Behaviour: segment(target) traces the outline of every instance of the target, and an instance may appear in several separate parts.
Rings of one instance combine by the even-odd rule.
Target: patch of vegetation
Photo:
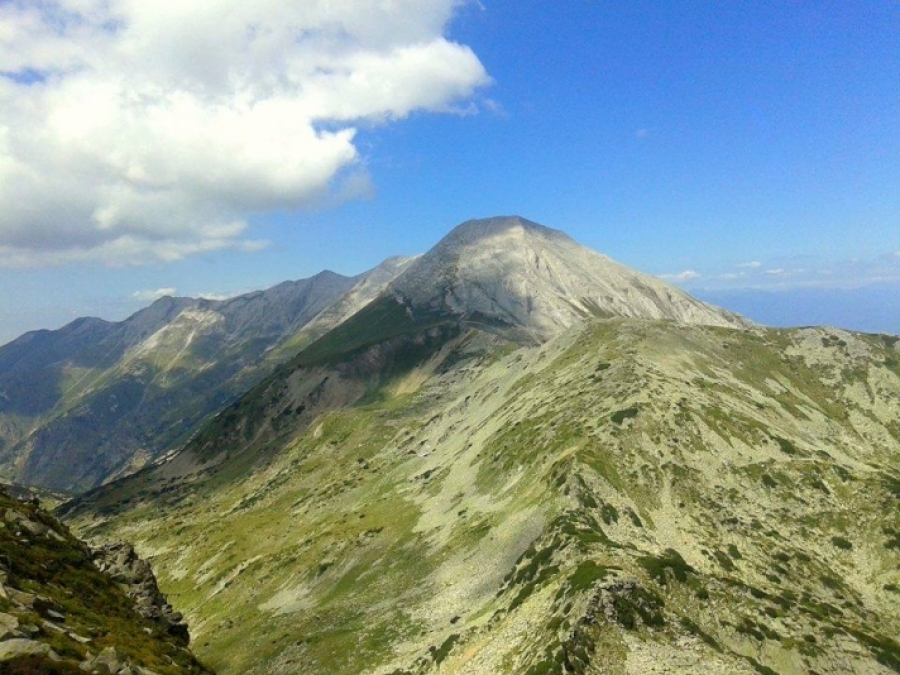
[[[843,550],[852,550],[853,546],[851,542],[845,538],[840,536],[832,536],[831,539],[832,544],[836,547]]]
[[[437,648],[432,646],[429,651],[435,664],[439,666],[444,661],[460,638],[460,634],[452,634]]]
[[[900,499],[900,477],[889,475],[883,475],[882,480],[883,484],[888,493],[899,499]]]
[[[764,624],[756,622],[746,617],[742,617],[741,622],[735,626],[736,630],[740,633],[751,637],[763,643],[766,639],[779,640],[781,635]]]
[[[70,661],[54,661],[47,657],[39,656],[20,656],[10,660],[3,661],[0,667],[5,675],[84,675],[84,671],[75,663]]]
[[[761,675],[779,675],[779,673],[761,663],[753,657],[745,657],[753,668]]]
[[[696,570],[686,562],[676,550],[669,548],[661,556],[641,556],[636,560],[659,585],[668,585],[670,576],[682,583],[687,582],[689,574],[695,574]]]
[[[650,590],[639,585],[627,592],[612,592],[610,600],[617,623],[627,630],[633,630],[637,628],[639,619],[642,624],[650,628],[663,627],[666,623],[663,613],[664,602],[660,596]]]
[[[611,416],[611,421],[617,425],[621,425],[627,419],[635,418],[638,414],[638,409],[634,406],[614,412]]]
[[[768,488],[774,488],[778,487],[778,482],[774,479],[767,473],[763,473],[761,477],[762,484]]]
[[[603,580],[614,571],[622,568],[615,567],[608,567],[600,565],[591,560],[586,560],[579,564],[575,571],[569,578],[568,583],[569,589],[574,592],[585,590],[593,586],[597,580]]]
[[[526,601],[535,590],[559,571],[559,566],[549,564],[560,544],[555,541],[538,552],[533,544],[521,555],[516,567],[507,576],[505,586],[497,594],[503,594],[506,590],[518,587],[519,591],[509,606],[509,611],[512,611]]]
[[[733,572],[737,569],[732,560],[728,555],[721,551],[715,550],[713,554],[715,558],[724,569],[729,572]]]
[[[612,504],[604,503],[601,508],[601,517],[605,524],[609,525],[618,522],[619,515],[617,509]]]
[[[795,455],[799,454],[796,448],[793,443],[789,440],[778,436],[774,436],[772,440],[775,440],[779,446],[780,450],[784,453],[790,455]]]
[[[900,643],[893,639],[883,635],[877,634],[872,635],[851,627],[845,627],[845,630],[867,647],[875,656],[877,661],[882,664],[900,674]]]
[[[589,514],[573,514],[569,513],[560,516],[551,523],[550,530],[567,536],[584,548],[592,544],[602,544],[611,548],[619,548],[619,545],[607,536],[597,521]]]
[[[689,632],[698,637],[706,644],[719,653],[723,652],[722,646],[717,642],[713,636],[706,632],[697,624],[688,617],[680,617],[679,622]]]
[[[626,510],[626,512],[635,527],[643,528],[643,523],[635,511],[629,507]]]

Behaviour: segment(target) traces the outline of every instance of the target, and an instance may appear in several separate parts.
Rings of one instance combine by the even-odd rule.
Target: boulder
[[[24,608],[33,609],[36,598],[35,594],[28,593],[8,586],[5,587],[7,598],[14,603]]]
[[[134,672],[127,663],[125,656],[114,647],[107,647],[100,652],[96,657],[89,657],[79,665],[81,669],[91,673],[100,673],[103,675],[123,675]]]
[[[22,656],[41,656],[49,658],[55,661],[61,660],[59,655],[47,644],[24,638],[14,638],[0,642],[0,663]]]
[[[0,641],[7,640],[7,639],[21,636],[19,629],[19,623],[18,618],[10,614],[0,612]]]

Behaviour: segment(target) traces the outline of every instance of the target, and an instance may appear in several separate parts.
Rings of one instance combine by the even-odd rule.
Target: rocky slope
[[[21,502],[0,488],[0,671],[9,675],[41,673],[117,673],[121,675],[212,673],[195,659],[187,648],[189,639],[187,627],[156,588],[156,581],[148,564],[136,558],[129,546],[107,546],[93,553],[34,501]],[[91,557],[104,561],[105,574],[96,567]]]
[[[186,609],[201,656],[224,673],[890,673],[900,668],[900,452],[900,353],[897,339],[818,328],[791,331],[692,326],[666,321],[620,318],[583,322],[538,347],[518,346],[493,333],[464,327],[439,337],[434,327],[422,330],[421,351],[383,377],[371,378],[356,403],[325,408],[303,425],[277,420],[296,388],[266,389],[266,406],[231,412],[270,416],[266,422],[231,424],[235,434],[213,462],[195,453],[192,473],[158,467],[89,495],[69,513],[79,529],[108,536],[129,535],[159,569],[163,587]],[[385,345],[379,343],[331,360],[329,381],[385,360]]]
[[[640,273],[578,244],[561,231],[551,229],[517,216],[467,221],[460,225],[392,282],[389,290],[400,302],[416,311],[435,311],[461,315],[472,321],[515,330],[538,341],[546,339],[588,316],[620,316],[675,320],[684,323],[729,326],[748,326],[748,322],[738,316],[705,304],[654,277]]]
[[[392,260],[360,277],[348,278],[329,272],[224,301],[166,297],[122,322],[112,323],[96,319],[81,319],[59,330],[30,333],[0,349],[0,475],[8,480],[58,489],[83,490],[136,469],[185,441],[201,420],[263,378],[273,367],[353,312],[388,283],[403,265],[403,260]]]

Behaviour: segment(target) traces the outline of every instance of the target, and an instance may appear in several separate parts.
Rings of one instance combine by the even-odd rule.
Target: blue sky
[[[317,13],[273,1],[248,10],[226,0],[197,3],[229,19],[210,23],[201,10],[188,14],[176,3],[146,4],[61,0],[40,14],[30,3],[0,2],[0,67],[0,241],[0,343],[32,328],[55,328],[82,314],[120,320],[161,292],[225,296],[311,275],[324,268],[355,275],[389,256],[421,253],[463,219],[514,213],[565,231],[579,242],[643,271],[661,275],[691,291],[777,323],[839,322],[859,329],[900,331],[883,305],[900,296],[900,6],[895,2],[568,2],[563,7],[544,2],[404,0],[391,9],[361,0],[342,9],[311,2]],[[266,40],[246,38],[249,25],[271,27]],[[878,303],[866,314],[859,302]]]

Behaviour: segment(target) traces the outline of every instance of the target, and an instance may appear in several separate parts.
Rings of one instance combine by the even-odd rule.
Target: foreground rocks
[[[157,580],[149,563],[139,558],[132,545],[122,542],[108,543],[92,550],[92,557],[99,570],[110,576],[134,602],[134,607],[138,614],[144,618],[156,622],[170,635],[176,638],[186,646],[190,642],[188,627],[180,612],[176,612],[158,588]]]
[[[139,559],[129,544],[111,544],[92,551],[39,505],[38,500],[18,501],[0,486],[0,673],[12,675],[31,673],[95,673],[122,675],[165,675],[210,673],[187,649],[189,639],[187,625],[160,591],[148,562]]]

